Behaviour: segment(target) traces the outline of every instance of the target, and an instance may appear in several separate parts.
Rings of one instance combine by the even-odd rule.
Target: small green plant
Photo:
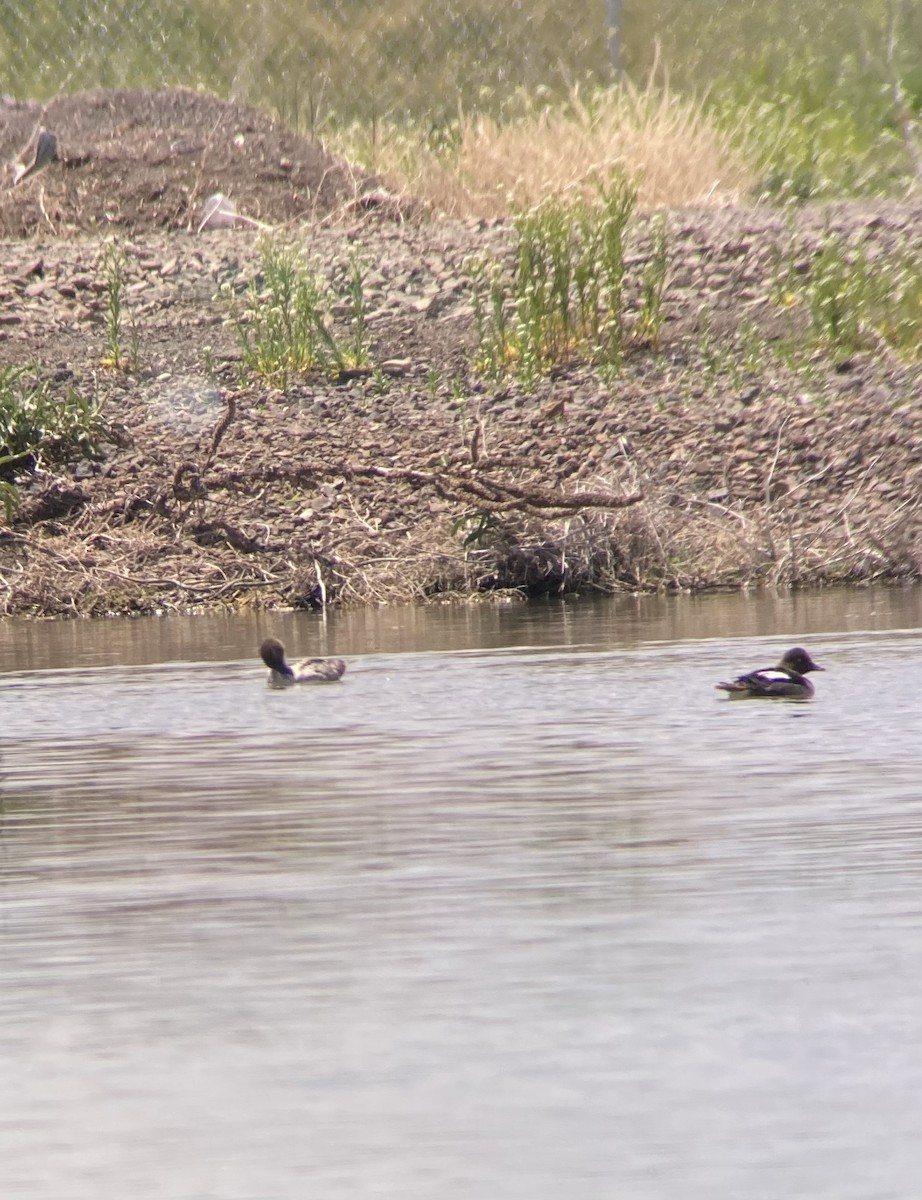
[[[370,350],[367,325],[367,308],[364,292],[364,282],[368,271],[356,256],[351,259],[347,292],[350,301],[353,333],[351,343],[346,353],[347,365],[353,367],[367,366],[370,360]]]
[[[476,366],[491,378],[515,377],[527,391],[533,388],[538,378],[556,366],[579,357],[589,357],[599,365],[620,366],[624,341],[625,239],[637,192],[619,175],[612,175],[607,182],[597,181],[595,203],[582,196],[575,199],[551,198],[513,219],[517,238],[511,284],[497,262],[483,265],[475,275],[474,312],[478,343]],[[666,264],[665,232],[654,233],[654,249],[642,308],[643,338],[658,330]]]
[[[122,345],[122,328],[124,313],[125,278],[127,266],[127,257],[122,246],[117,241],[111,241],[107,244],[102,260],[102,271],[105,288],[106,338],[106,350],[102,363],[116,370],[122,369],[126,357]]]
[[[720,340],[711,327],[710,314],[705,307],[698,312],[698,332],[690,347],[690,358],[695,364],[695,387],[703,381],[709,387],[719,378],[735,389],[741,388],[754,376],[781,362],[780,350],[777,344],[770,345],[756,324],[750,319],[744,319],[735,334]]]
[[[441,376],[439,371],[435,367],[431,367],[426,371],[425,382],[426,391],[431,398],[435,398],[441,383]]]
[[[641,283],[641,299],[639,316],[633,334],[636,339],[657,348],[663,320],[663,300],[668,270],[668,238],[665,219],[659,214],[651,223],[651,251],[643,272]]]
[[[710,311],[703,306],[698,312],[698,333],[694,346],[698,359],[701,364],[701,373],[705,385],[710,385],[720,376],[724,368],[725,360],[724,352],[716,339],[712,329]]]
[[[350,345],[342,346],[331,329],[330,316],[334,298],[329,284],[317,270],[310,267],[296,250],[265,240],[260,247],[260,284],[254,281],[248,289],[243,306],[234,308],[233,320],[242,352],[244,370],[285,388],[292,376],[304,375],[315,369],[335,370],[368,364],[369,358],[366,312],[363,289],[364,274],[357,261],[353,261],[347,288],[353,322],[353,338]]]
[[[485,263],[475,264],[473,276],[473,312],[479,350],[475,365],[493,378],[500,378],[511,366],[511,351],[506,313],[506,292],[502,269],[497,262]]]
[[[457,536],[466,530],[462,539],[462,545],[466,548],[482,548],[493,543],[501,526],[494,512],[482,510],[475,510],[456,519],[452,525],[453,533]]]
[[[764,369],[768,355],[768,350],[765,337],[754,322],[747,318],[741,322],[739,330],[739,341],[741,356],[741,363],[744,373],[753,374],[758,374]]]
[[[15,503],[15,491],[10,477],[44,458],[54,462],[77,453],[94,457],[99,453],[103,442],[113,437],[113,432],[103,418],[98,404],[69,388],[61,398],[53,394],[50,381],[39,379],[34,368],[22,365],[0,366],[0,497],[9,518]]]
[[[137,375],[140,368],[140,329],[137,320],[133,317],[131,321],[128,342],[127,368],[132,374]]]
[[[391,390],[393,382],[392,377],[379,368],[375,368],[372,372],[371,379],[371,386],[376,395],[382,396],[387,394]]]
[[[860,340],[860,316],[861,298],[866,291],[865,263],[860,259],[850,262],[844,245],[840,239],[827,237],[812,266],[804,287],[803,298],[809,315],[811,330],[816,340],[849,354],[857,350]]]
[[[734,388],[742,387],[748,374],[762,370],[764,356],[767,352],[765,340],[753,322],[748,320],[742,323],[736,336],[725,340],[719,339],[712,330],[710,314],[705,307],[698,312],[698,333],[692,347],[693,358],[699,364],[698,369],[705,385],[709,386],[719,379],[725,380]]]
[[[201,354],[202,358],[202,367],[203,373],[210,385],[215,386],[217,382],[217,365],[213,349],[210,345],[202,346]]]
[[[772,289],[773,299],[787,310],[803,309],[807,319],[807,336],[810,343],[847,356],[859,350],[888,349],[915,361],[922,355],[922,256],[914,247],[900,246],[886,252],[869,250],[864,244],[850,245],[845,238],[827,231],[806,272],[797,273],[795,249],[779,261]]]
[[[462,379],[455,375],[451,381],[451,397],[452,405],[456,408],[462,443],[466,443],[468,437],[471,419],[470,400]]]

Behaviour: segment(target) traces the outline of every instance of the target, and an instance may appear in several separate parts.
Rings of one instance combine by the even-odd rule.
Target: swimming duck
[[[796,646],[785,653],[776,667],[760,669],[741,676],[732,682],[719,682],[716,687],[729,693],[730,699],[791,697],[806,699],[814,695],[814,685],[805,677],[809,672],[825,670],[814,662],[807,651]]]
[[[270,637],[264,640],[260,647],[260,656],[269,670],[268,685],[275,688],[285,688],[296,684],[334,682],[340,680],[346,669],[346,662],[337,658],[312,658],[299,661],[289,665],[286,661],[284,646],[278,639]]]

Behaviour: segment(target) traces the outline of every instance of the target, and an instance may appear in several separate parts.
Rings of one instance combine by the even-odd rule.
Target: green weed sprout
[[[478,342],[476,366],[491,378],[515,377],[526,390],[532,389],[540,376],[573,359],[586,357],[603,367],[620,367],[624,344],[625,239],[637,197],[634,188],[618,174],[597,183],[595,201],[554,197],[515,217],[516,243],[511,283],[498,263],[482,264],[474,279],[474,316]],[[643,337],[658,333],[666,268],[665,230],[654,232],[654,251],[645,286],[645,306],[642,310]]]
[[[807,335],[811,344],[848,356],[860,350],[887,350],[913,361],[922,357],[922,255],[913,247],[903,245],[884,251],[872,251],[865,244],[850,245],[845,238],[827,231],[805,274],[799,276],[795,268],[796,246],[780,264],[771,289],[776,302],[786,309],[801,307],[807,315]]]
[[[654,348],[658,346],[663,319],[663,298],[668,271],[668,237],[664,218],[660,215],[655,218],[651,226],[651,253],[643,273],[641,284],[641,299],[639,316],[633,335],[637,340],[651,344]]]
[[[102,363],[116,370],[122,369],[125,358],[122,347],[122,326],[124,311],[125,276],[127,265],[127,257],[121,245],[112,240],[106,247],[102,260],[102,271],[105,288],[106,336],[106,350]]]
[[[353,260],[347,290],[351,308],[353,335],[350,344],[342,345],[332,330],[329,316],[334,297],[328,282],[293,249],[265,240],[260,249],[260,284],[250,284],[243,309],[236,310],[233,317],[246,371],[285,387],[292,377],[305,375],[316,369],[337,370],[369,363],[369,348],[364,290],[364,273],[357,260]]]
[[[92,456],[100,452],[102,442],[112,437],[112,431],[103,418],[99,405],[70,388],[60,397],[53,394],[51,382],[37,377],[35,368],[25,365],[0,366],[0,494],[9,521],[15,504],[15,490],[9,478],[1,478],[43,458],[59,460],[77,452]]]

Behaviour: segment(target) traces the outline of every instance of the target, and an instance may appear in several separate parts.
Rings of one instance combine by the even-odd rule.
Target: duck
[[[776,667],[759,669],[739,677],[732,682],[719,682],[715,687],[728,693],[730,699],[758,698],[793,698],[808,699],[814,695],[814,686],[806,676],[809,672],[823,671],[824,668],[815,663],[808,652],[799,646],[785,652]]]
[[[268,670],[268,686],[275,688],[284,688],[299,684],[336,682],[341,679],[346,669],[346,662],[337,658],[311,658],[298,661],[290,664],[286,661],[284,645],[277,638],[269,637],[264,640],[260,647],[260,655]]]

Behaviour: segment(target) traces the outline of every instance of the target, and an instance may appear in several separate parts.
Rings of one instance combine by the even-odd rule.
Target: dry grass
[[[796,507],[725,506],[684,493],[632,469],[559,489],[473,471],[441,472],[342,463],[251,469],[207,463],[207,473],[178,472],[171,485],[162,478],[131,512],[121,493],[86,501],[66,527],[54,519],[0,532],[0,615],[82,616],[273,607],[316,607],[328,600],[346,606],[470,598],[485,591],[536,595],[592,591],[604,593],[756,586],[795,586],[919,577],[922,562],[917,503],[903,506],[868,527],[852,527],[864,501],[873,503],[879,476],[870,468],[853,493],[829,508],[826,521],[795,522]],[[255,490],[274,509],[284,485],[317,477],[338,480],[336,526],[320,527],[298,540],[250,516],[243,506]],[[380,513],[395,513],[395,524],[381,537]]]
[[[542,106],[526,99],[517,114],[500,121],[488,116],[460,116],[452,147],[431,149],[421,134],[415,141],[406,128],[376,128],[374,144],[362,143],[355,128],[339,149],[389,180],[392,185],[425,201],[435,212],[449,216],[484,218],[507,216],[513,208],[529,208],[551,194],[593,194],[595,179],[617,169],[636,187],[642,208],[736,202],[751,184],[754,176],[726,135],[709,120],[701,106],[651,82],[641,89],[627,84],[595,92],[585,98],[575,89],[564,103]]]

